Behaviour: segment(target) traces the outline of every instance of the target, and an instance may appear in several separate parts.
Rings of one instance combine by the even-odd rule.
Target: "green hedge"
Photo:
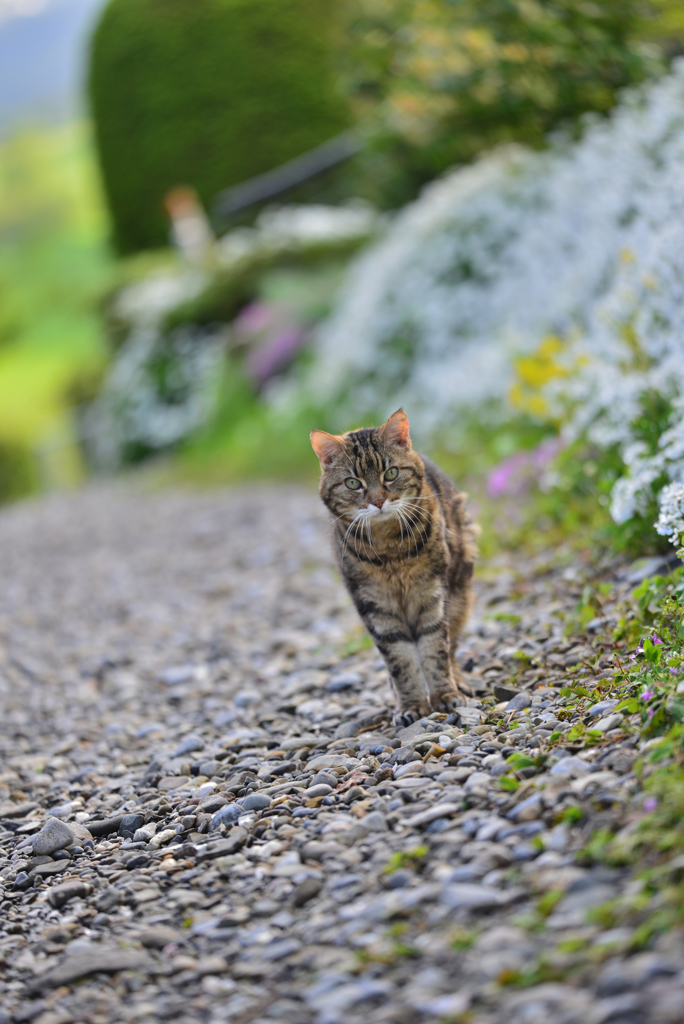
[[[6,441],[0,441],[0,503],[20,498],[37,490],[38,482],[35,461],[30,452],[21,445]]]
[[[91,47],[89,87],[102,173],[113,219],[115,244],[122,254],[167,244],[168,230],[162,203],[165,192],[177,185],[193,185],[207,207],[221,190],[279,165],[335,135],[350,124],[346,103],[335,91],[331,64],[336,23],[336,5],[329,0],[110,0],[95,30]]]

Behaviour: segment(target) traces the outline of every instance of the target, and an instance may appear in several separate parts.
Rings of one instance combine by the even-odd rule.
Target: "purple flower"
[[[651,637],[652,642],[656,645],[662,645],[663,641],[654,633]]]
[[[275,312],[274,307],[266,303],[258,302],[253,302],[244,307],[237,316],[234,322],[239,331],[245,334],[257,334],[265,330],[273,321]]]
[[[648,708],[647,711],[648,717],[651,718],[654,716],[655,712],[656,711],[652,708]]]
[[[492,470],[487,479],[487,489],[490,497],[495,498],[506,496],[519,496],[527,492],[532,485],[539,480],[546,468],[563,446],[557,438],[541,444],[535,451],[520,452],[508,457]]]
[[[676,666],[678,667],[672,667],[670,668],[670,672],[673,674],[678,674],[680,670],[680,667]]]
[[[655,695],[655,691],[652,691],[647,688],[642,693],[639,698],[644,701],[648,701],[652,699]]]
[[[649,813],[655,810],[658,805],[658,801],[655,797],[649,796],[644,800],[643,805],[643,809]]]
[[[296,354],[302,346],[305,340],[305,331],[300,327],[291,327],[269,338],[261,345],[250,352],[246,364],[248,375],[259,384],[262,384],[286,365]]]

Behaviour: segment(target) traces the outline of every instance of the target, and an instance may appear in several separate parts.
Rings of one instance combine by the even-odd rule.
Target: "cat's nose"
[[[381,509],[384,504],[385,500],[384,498],[374,500],[369,503],[373,505],[374,505]]]

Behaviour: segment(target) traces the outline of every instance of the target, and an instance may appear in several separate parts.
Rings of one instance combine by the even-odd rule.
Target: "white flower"
[[[684,532],[684,482],[667,484],[661,492],[659,500],[660,505],[659,518],[654,527],[659,534],[672,538],[675,543]]]
[[[670,75],[628,95],[609,119],[593,118],[578,144],[560,144],[540,155],[509,147],[429,186],[419,200],[401,212],[383,239],[357,260],[341,302],[318,336],[318,358],[304,387],[306,397],[337,409],[340,422],[363,421],[370,413],[404,404],[419,435],[447,437],[466,406],[504,397],[511,370],[511,353],[534,350],[548,333],[567,339],[567,363],[582,369],[547,386],[546,397],[568,440],[585,435],[598,447],[616,447],[624,460],[625,474],[615,485],[610,509],[619,523],[646,512],[661,482],[684,480],[684,62],[679,61]],[[646,442],[643,430],[644,393],[659,395],[666,403]]]

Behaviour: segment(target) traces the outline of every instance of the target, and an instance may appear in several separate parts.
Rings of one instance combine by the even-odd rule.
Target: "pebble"
[[[521,692],[516,694],[513,698],[508,701],[505,708],[506,712],[521,710],[532,705],[532,696],[528,693]]]
[[[189,735],[184,737],[180,744],[177,746],[172,755],[175,758],[194,751],[202,750],[204,746],[204,741],[199,737],[195,735]]]
[[[123,970],[139,970],[147,966],[147,960],[139,951],[125,950],[119,947],[106,947],[105,946],[69,955],[55,968],[41,975],[27,987],[30,993],[44,992],[59,988],[94,973],[116,973]]]
[[[620,702],[616,699],[614,700],[606,700],[598,702],[589,709],[588,715],[593,718],[600,718],[606,715],[614,709]]]
[[[86,896],[92,891],[92,887],[89,883],[75,879],[71,879],[60,884],[53,886],[48,892],[48,901],[53,908],[59,909],[66,903],[73,899]]]
[[[230,803],[215,813],[211,819],[209,826],[209,831],[214,831],[222,825],[231,824],[237,821],[242,813],[242,808],[236,803]]]
[[[124,838],[133,838],[136,832],[144,826],[144,815],[135,813],[136,814],[128,814],[123,816],[118,828],[118,834]]]
[[[604,952],[588,913],[627,890],[629,873],[574,861],[605,813],[615,829],[633,812],[635,747],[610,726],[603,742],[582,755],[561,737],[573,724],[560,688],[581,675],[589,658],[605,678],[612,664],[612,637],[602,653],[602,629],[610,630],[610,606],[590,636],[567,640],[561,633],[580,597],[552,556],[507,555],[478,579],[478,603],[461,654],[475,695],[455,715],[436,713],[402,729],[391,726],[388,677],[375,651],[360,645],[358,622],[332,566],[324,516],[315,495],[286,488],[190,494],[145,493],[122,482],[0,510],[0,574],[13,585],[0,592],[0,701],[10,728],[0,734],[0,957],[0,1005],[9,1020],[56,1024],[91,1018],[99,1024],[161,1020],[274,1024],[404,1024],[466,1015],[489,1024],[540,1024],[565,1014],[570,1024],[636,1014],[610,1001],[652,994],[652,1007],[681,1007],[684,954],[673,932],[670,948],[629,957],[631,929]],[[618,714],[609,699],[581,713],[588,729]],[[539,958],[550,957],[560,982],[534,982]],[[540,929],[539,902],[546,891],[563,893]],[[514,750],[542,757],[521,770],[506,761]],[[581,957],[572,985],[562,982],[564,957]],[[533,982],[521,991],[500,979],[520,970]],[[582,935],[579,954],[555,948]],[[489,602],[516,619],[490,619]],[[580,804],[584,818],[558,816]],[[518,650],[533,656],[531,663],[512,659]]]
[[[569,756],[558,759],[550,769],[550,776],[559,775],[568,775],[575,778],[590,772],[590,764],[586,761],[577,757]]]
[[[270,797],[265,794],[253,793],[244,798],[242,802],[242,810],[263,810],[271,806],[272,801]]]
[[[521,802],[509,813],[509,817],[516,822],[526,822],[539,817],[542,811],[542,800],[540,794],[534,794]]]
[[[56,818],[49,818],[40,831],[31,840],[34,855],[50,855],[74,844],[74,835],[69,825]]]

